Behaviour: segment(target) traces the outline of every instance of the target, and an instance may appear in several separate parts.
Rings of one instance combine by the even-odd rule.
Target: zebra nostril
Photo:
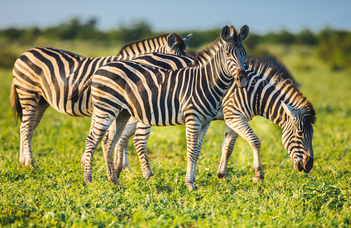
[[[307,173],[313,168],[313,158],[311,156],[307,155],[307,156],[304,163],[304,172]]]
[[[300,172],[303,170],[304,170],[302,164],[301,166],[301,162],[300,161],[296,161],[295,163],[294,161],[294,169]]]

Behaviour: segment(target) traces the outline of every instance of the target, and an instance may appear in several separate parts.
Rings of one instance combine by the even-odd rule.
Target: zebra
[[[218,178],[225,179],[227,175],[227,169],[228,161],[233,150],[238,135],[244,138],[250,145],[254,153],[253,166],[255,174],[253,181],[264,180],[260,155],[260,141],[248,123],[254,116],[262,116],[270,120],[280,126],[282,130],[282,141],[284,146],[294,163],[294,169],[308,173],[312,168],[314,155],[313,153],[312,140],[314,130],[312,125],[316,120],[316,113],[311,103],[302,94],[296,85],[284,77],[279,68],[275,68],[263,63],[258,60],[254,61],[248,61],[248,68],[245,73],[247,74],[248,82],[246,89],[242,89],[234,85],[230,88],[222,100],[224,106],[218,113],[216,120],[225,120],[226,126],[220,164],[217,173]]]
[[[134,146],[138,152],[142,168],[144,166],[143,178],[147,179],[153,176],[146,154],[147,145],[147,141],[151,132],[151,126],[143,124],[131,116],[121,136],[116,145],[114,164],[115,168],[119,166],[118,161],[119,163],[118,157],[120,153],[124,153],[123,158],[123,166],[122,168],[128,171],[130,170],[128,163],[127,154],[127,147],[129,138],[135,134],[134,141]],[[154,53],[150,53],[148,54],[144,54],[132,60],[135,62],[142,63],[148,65],[165,69],[170,69],[175,70],[191,66],[193,65],[194,61],[192,57],[181,55],[183,56],[177,56],[172,54]],[[119,177],[120,171],[117,176]],[[138,140],[139,137],[142,140]]]
[[[130,171],[127,156],[127,147],[129,138],[135,134],[133,141],[135,147],[138,155],[141,166],[144,180],[150,178],[153,174],[149,164],[148,159],[146,154],[148,138],[149,138],[151,131],[151,126],[146,125],[141,122],[138,122],[135,118],[131,117],[116,145],[115,158],[114,162],[118,177],[120,173],[118,171],[119,163],[118,154],[123,152],[123,163],[122,168],[127,171]],[[189,66],[193,64],[193,60],[191,57],[179,56],[175,56],[167,54],[152,53],[139,56],[132,61],[135,61],[157,67],[158,66],[162,66],[162,68],[175,70]],[[281,78],[286,80],[286,83],[297,83],[284,65],[278,59],[271,57],[247,57],[247,61],[251,62],[252,61],[259,63],[268,67],[274,67],[281,74]]]
[[[20,152],[20,165],[24,166],[29,165],[35,169],[31,147],[31,143],[34,131],[41,119],[45,111],[50,105],[55,109],[60,112],[67,115],[80,117],[91,116],[93,108],[90,89],[86,90],[79,100],[69,99],[76,95],[79,89],[85,82],[89,81],[94,72],[100,67],[108,62],[120,60],[130,60],[142,54],[155,52],[170,53],[178,55],[186,55],[184,51],[193,36],[190,34],[184,39],[179,35],[175,33],[168,33],[127,44],[123,46],[118,55],[99,58],[90,58],[81,56],[71,52],[50,47],[41,47],[31,49],[21,55],[15,62],[13,72],[13,79],[10,98],[12,108],[15,114],[22,122],[20,128],[21,135]]]
[[[92,156],[101,139],[104,152],[105,160],[108,165],[108,180],[115,184],[119,184],[116,171],[113,165],[112,151],[128,120],[132,116],[145,124],[152,126],[163,126],[186,125],[187,147],[187,154],[188,162],[185,183],[191,189],[196,189],[195,178],[196,164],[200,152],[202,140],[209,126],[210,121],[214,119],[221,106],[221,101],[226,91],[234,81],[240,87],[246,86],[246,79],[244,74],[246,51],[242,43],[247,38],[249,31],[248,25],[243,25],[238,35],[235,29],[231,36],[231,28],[224,26],[221,31],[220,38],[196,55],[194,66],[175,70],[166,70],[130,61],[117,61],[107,64],[99,69],[93,76],[91,89],[94,106],[90,130],[86,142],[86,146],[82,161],[84,161],[84,180],[88,185],[92,180]],[[109,134],[103,137],[113,121],[117,126],[109,130]],[[85,92],[80,90],[80,94]]]

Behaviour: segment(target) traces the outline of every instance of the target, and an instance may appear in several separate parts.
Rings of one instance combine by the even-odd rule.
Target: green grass
[[[262,117],[257,117],[250,123],[262,142],[261,152],[265,181],[253,184],[252,151],[247,142],[239,138],[229,163],[228,178],[224,181],[217,179],[216,173],[220,160],[224,123],[219,121],[213,122],[205,138],[197,169],[197,185],[200,190],[191,192],[185,187],[186,155],[185,131],[183,126],[173,127],[153,128],[148,147],[150,162],[154,175],[149,181],[143,180],[138,160],[133,147],[129,146],[130,153],[129,162],[132,169],[130,173],[123,172],[120,179],[123,189],[116,187],[108,183],[101,147],[94,154],[93,183],[87,186],[82,179],[83,172],[79,162],[84,151],[85,141],[90,124],[90,118],[76,118],[65,116],[49,107],[35,133],[32,146],[37,170],[19,167],[19,126],[13,118],[10,108],[9,97],[12,75],[10,70],[0,70],[0,127],[0,226],[18,227],[87,226],[96,227],[117,226],[138,227],[235,227],[261,226],[314,227],[350,226],[351,220],[351,174],[350,131],[351,115],[351,78],[349,72],[343,71],[333,72],[316,60],[313,49],[296,47],[269,46],[264,47],[280,57],[294,76],[302,85],[301,89],[314,106],[317,113],[313,143],[315,158],[314,166],[310,174],[298,173],[293,168],[293,163],[281,144],[281,129]],[[112,55],[117,51],[99,50],[97,55]],[[74,51],[89,56],[93,49],[84,50],[84,52]],[[65,44],[60,48],[68,47],[72,44]]]

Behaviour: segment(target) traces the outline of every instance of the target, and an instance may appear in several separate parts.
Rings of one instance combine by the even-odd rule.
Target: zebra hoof
[[[89,174],[89,172],[84,172],[83,177],[84,180],[87,185],[89,185],[92,181],[92,174]]]
[[[109,182],[116,186],[121,187],[123,187],[119,182],[118,180],[109,180]]]
[[[195,183],[186,183],[187,186],[190,191],[196,191],[197,189],[197,187]]]
[[[92,181],[93,180],[85,179],[84,179],[84,181],[88,186]]]
[[[25,159],[24,162],[24,166],[32,165],[33,163],[33,161],[28,159]]]
[[[227,175],[223,173],[217,172],[217,177],[222,180],[224,181],[226,179]]]
[[[25,161],[23,160],[22,161],[21,160],[19,164],[21,165],[19,166],[25,167]]]
[[[259,176],[257,176],[253,177],[253,182],[263,181],[264,179],[263,175]]]
[[[123,170],[127,172],[131,172],[131,168],[130,170],[129,166],[123,166]]]
[[[35,165],[33,164],[35,163],[31,163],[30,166],[31,169],[37,170]]]
[[[151,173],[143,174],[143,179],[146,180],[147,180],[153,176],[153,175],[152,171]]]

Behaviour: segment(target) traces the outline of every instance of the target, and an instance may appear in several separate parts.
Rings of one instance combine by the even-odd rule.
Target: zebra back
[[[277,72],[280,73],[281,73],[282,78],[289,80],[294,84],[299,87],[300,85],[293,77],[281,61],[274,57],[268,56],[261,57],[247,56],[247,62],[254,62],[250,64],[256,63],[255,64],[255,65],[260,64],[262,64],[268,67],[277,68]]]
[[[150,53],[152,54],[148,54],[142,55],[132,60],[136,62],[143,64],[161,68],[166,69],[170,69],[174,70],[179,69],[193,65],[194,61],[192,57],[167,54],[157,53]]]
[[[168,33],[141,40],[124,45],[121,49],[118,55],[118,60],[132,60],[142,54],[155,52],[160,53],[166,53],[178,55],[182,55],[187,56],[185,52],[186,47],[189,43],[193,35],[189,34],[184,40],[179,34],[175,33]]]
[[[289,74],[287,76],[284,71],[282,72],[281,68],[267,64],[260,59],[255,59],[257,60],[250,59],[246,72],[248,80],[247,88],[245,89],[238,90],[235,84],[229,89],[223,101],[233,98],[239,103],[235,106],[239,108],[240,98],[245,100],[246,106],[241,107],[248,109],[242,112],[245,113],[251,113],[252,116],[247,116],[249,120],[256,115],[260,115],[273,121],[281,114],[277,108],[278,103],[274,103],[278,99],[287,104],[297,109],[305,107],[308,110],[307,119],[312,125],[315,121],[315,112],[312,105],[306,98],[295,84],[290,81]],[[268,98],[270,94],[276,94],[273,99]],[[281,122],[274,122],[281,126]],[[281,121],[284,119],[278,118]]]

